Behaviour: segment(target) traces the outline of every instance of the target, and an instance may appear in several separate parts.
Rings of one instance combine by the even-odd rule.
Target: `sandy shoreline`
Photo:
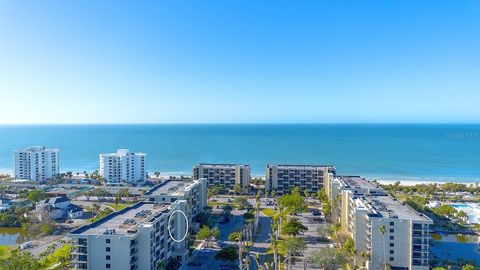
[[[463,180],[459,179],[450,179],[446,178],[441,180],[438,180],[439,177],[431,177],[429,180],[427,177],[423,178],[411,178],[405,179],[405,177],[387,177],[391,179],[385,179],[384,177],[364,176],[367,180],[373,181],[374,180],[382,184],[393,184],[398,181],[400,181],[400,184],[406,186],[413,186],[419,184],[442,184],[450,182],[456,183],[460,183],[469,185],[472,184],[476,185],[480,184],[480,175],[478,180],[476,179]],[[191,177],[191,173],[181,172],[165,172],[160,174],[160,178],[178,177],[180,176]],[[0,174],[13,174],[13,170],[9,169],[0,169]],[[252,174],[252,178],[258,178],[265,179],[265,175]],[[79,172],[80,176],[83,176],[83,171]],[[153,171],[148,173],[153,177]],[[76,176],[76,170],[72,173]]]
[[[469,185],[474,184],[472,185],[476,185],[480,183],[479,182],[471,181],[442,181],[416,180],[378,180],[376,181],[382,184],[393,184],[398,181],[399,181],[401,185],[406,186],[413,186],[419,184],[439,184],[439,185],[447,183],[459,183]],[[371,180],[373,179],[368,179]]]

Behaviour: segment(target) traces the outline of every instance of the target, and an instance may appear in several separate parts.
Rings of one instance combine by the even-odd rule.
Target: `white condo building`
[[[16,179],[36,181],[45,181],[56,177],[59,173],[59,149],[47,149],[42,146],[32,146],[27,148],[13,151],[14,167],[14,174]]]
[[[335,167],[331,165],[267,165],[266,172],[266,180],[265,191],[275,191],[278,195],[288,193],[295,187],[299,187],[302,192],[317,193],[323,186],[325,179],[333,178],[336,171]]]
[[[181,262],[185,260],[187,253],[185,246],[185,240],[181,240],[186,233],[186,221],[181,213],[173,213],[177,210],[185,211],[186,201],[179,200],[171,204],[158,204],[150,202],[140,202],[111,214],[100,220],[73,231],[69,235],[73,241],[72,264],[73,269],[98,270],[156,270],[160,262],[167,262],[173,258]],[[182,241],[176,243],[173,239]]]
[[[186,181],[168,180],[154,187],[144,195],[146,201],[140,202],[113,213],[97,221],[73,231],[69,235],[73,241],[72,260],[72,269],[95,270],[157,270],[160,262],[166,263],[172,259],[184,264],[188,252],[185,241],[186,230],[193,217],[203,211],[207,204],[207,189],[205,179]],[[186,217],[178,211],[184,212]]]
[[[430,225],[433,224],[432,220],[401,202],[391,197],[373,183],[357,176],[342,176],[325,182],[325,190],[332,205],[332,219],[340,222],[343,230],[353,238],[356,252],[355,261],[357,265],[365,265],[367,269],[384,270],[386,263],[392,270],[429,270],[429,251]]]
[[[197,180],[200,179],[205,178],[209,187],[218,186],[223,187],[231,192],[233,192],[236,185],[244,189],[248,187],[251,179],[251,172],[250,165],[238,164],[210,164],[202,163],[196,165],[193,169],[193,179]]]
[[[99,174],[110,184],[125,183],[134,184],[140,184],[146,182],[146,153],[137,153],[131,152],[127,149],[120,149],[115,153],[105,153],[99,155],[100,161],[100,167]]]
[[[142,196],[149,202],[162,203],[172,203],[181,200],[185,200],[187,203],[187,207],[186,212],[190,219],[202,212],[207,205],[207,184],[206,179],[201,179],[190,181],[176,180],[168,180],[155,186]]]

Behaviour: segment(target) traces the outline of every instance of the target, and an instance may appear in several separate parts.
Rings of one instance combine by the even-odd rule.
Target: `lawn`
[[[131,205],[132,204],[119,204],[109,203],[105,205],[108,206],[112,208],[116,211],[122,210],[123,209]]]
[[[53,269],[63,269],[62,266],[67,266],[70,257],[70,253],[71,245],[67,244],[66,244],[56,250],[51,254],[50,254],[43,259],[42,263],[45,268],[49,268],[58,263],[61,263],[56,267]]]
[[[5,245],[1,245],[0,248],[0,259],[4,259],[9,257],[11,250],[15,247]]]
[[[261,212],[267,216],[272,217],[276,214],[276,211],[274,209],[268,208],[264,208],[266,209],[262,209]]]

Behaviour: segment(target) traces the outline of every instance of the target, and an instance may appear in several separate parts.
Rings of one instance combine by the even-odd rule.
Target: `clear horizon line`
[[[65,122],[55,123],[0,123],[0,126],[29,126],[35,125],[40,126],[45,125],[433,125],[437,124],[452,125],[480,125],[480,122],[405,122],[401,122],[138,122],[134,123],[130,122],[105,122],[77,123],[73,122],[69,123]]]

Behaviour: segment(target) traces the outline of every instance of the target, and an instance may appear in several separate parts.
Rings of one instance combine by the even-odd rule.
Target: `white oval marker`
[[[186,237],[188,233],[189,224],[188,223],[188,219],[186,215],[183,211],[176,209],[178,210],[174,210],[169,217],[168,222],[167,228],[169,235],[172,239],[173,241],[178,242],[182,242]],[[172,235],[170,227],[170,222],[173,215],[178,212],[182,213],[185,219],[186,223],[186,231],[184,236],[179,240],[175,239]]]

